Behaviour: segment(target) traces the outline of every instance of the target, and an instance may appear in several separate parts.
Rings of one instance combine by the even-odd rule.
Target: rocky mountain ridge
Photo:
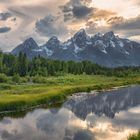
[[[117,36],[111,31],[104,34],[98,33],[92,36],[87,35],[87,34],[84,29],[79,30],[74,36],[65,42],[61,42],[58,38],[54,36],[47,41],[44,45],[40,46],[38,46],[36,42],[31,38],[30,38],[26,40],[21,44],[16,47],[11,53],[15,55],[17,55],[21,52],[26,53],[26,54],[28,58],[32,58],[39,55],[48,58],[52,59],[65,60],[72,60],[77,61],[88,60],[101,65],[109,67],[128,66],[140,66],[140,44],[134,41],[131,41],[127,39],[121,38]]]

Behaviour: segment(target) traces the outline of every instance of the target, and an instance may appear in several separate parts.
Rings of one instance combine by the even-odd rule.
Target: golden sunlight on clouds
[[[78,29],[85,28],[85,23],[83,22],[75,23],[77,22],[73,23],[72,23],[68,25],[68,28],[72,31],[74,31]]]
[[[98,26],[98,27],[107,26],[108,26],[108,25],[104,19],[102,20],[100,20],[96,22]]]
[[[130,0],[126,2],[125,0],[93,0],[93,5],[98,8],[101,9],[103,9],[115,12],[120,16],[124,16],[125,18],[136,17],[138,14],[140,10],[140,6],[139,8],[138,6],[134,4],[132,0],[130,2]]]
[[[42,5],[48,3],[46,4],[50,4],[53,3],[53,6],[55,1],[56,4],[57,0],[14,0],[14,3],[18,5],[20,5],[24,6],[22,5],[27,6],[33,5],[31,6],[36,5]],[[69,1],[67,0],[63,0],[59,3],[63,4],[62,3],[64,4]],[[58,3],[57,4],[58,6]]]
[[[14,0],[17,2],[14,2],[18,5],[39,5],[44,2],[46,1],[44,0]],[[46,0],[49,1],[51,0]]]
[[[95,34],[98,32],[104,33],[112,30],[116,33],[124,37],[130,38],[136,40],[140,40],[140,30],[139,26],[140,18],[138,15],[140,15],[140,4],[139,0],[0,0],[0,12],[4,19],[0,21],[0,27],[10,27],[11,29],[6,34],[8,35],[9,43],[8,50],[11,46],[14,47],[19,43],[15,43],[23,38],[26,38],[30,36],[34,36],[38,42],[44,41],[44,42],[54,34],[54,35],[58,36],[59,39],[63,41],[71,37],[75,33],[82,28],[86,30],[88,34]],[[6,42],[4,39],[6,33],[1,33],[0,44],[4,44]],[[7,15],[5,13],[11,14],[11,17],[6,17]]]
[[[109,140],[124,140],[132,133],[136,133],[137,131],[137,130],[132,128],[128,128],[124,126],[119,125],[115,125],[113,124],[111,119],[107,118],[105,120],[103,116],[99,118],[95,115],[93,114],[91,114],[87,116],[86,120],[83,121],[77,118],[73,119],[70,120],[69,125],[70,125],[75,128],[79,128],[81,129],[90,131],[93,135],[95,139],[100,140],[108,140],[109,137]],[[87,119],[90,118],[90,117],[95,121],[91,122],[91,121]],[[122,115],[123,115],[123,113],[119,113]]]
[[[140,35],[135,35],[137,36],[132,36],[128,38],[132,40],[139,41],[140,39]]]
[[[5,6],[4,5],[0,3],[0,13],[6,10]]]

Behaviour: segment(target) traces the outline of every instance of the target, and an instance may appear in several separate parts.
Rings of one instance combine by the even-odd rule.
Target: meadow
[[[114,87],[116,87],[134,84],[139,84],[140,82],[140,76],[124,77],[110,77],[99,75],[73,75],[69,74],[67,75],[55,77],[51,76],[52,77],[40,77],[32,78],[32,81],[19,83],[1,83],[0,86],[0,111],[1,113],[5,113],[11,111],[16,111],[25,110],[31,107],[39,106],[44,105],[51,106],[55,104],[60,104],[64,102],[68,96],[72,95],[73,93],[84,92],[89,92],[92,90],[96,90],[100,91],[101,90],[110,89]]]

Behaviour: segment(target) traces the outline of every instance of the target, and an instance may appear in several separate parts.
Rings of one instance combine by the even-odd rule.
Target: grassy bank
[[[140,76],[124,78],[110,77],[102,76],[98,76],[78,75],[68,75],[64,76],[54,77],[43,78],[44,82],[45,83],[39,84],[35,84],[29,83],[17,85],[11,84],[0,84],[0,112],[7,111],[24,110],[24,109],[39,105],[45,104],[49,106],[53,104],[62,103],[66,99],[68,95],[79,92],[84,91],[88,92],[92,90],[96,90],[109,89],[113,87],[134,84],[139,84],[140,82]]]
[[[140,131],[136,134],[129,135],[131,136],[127,139],[129,140],[140,140]]]

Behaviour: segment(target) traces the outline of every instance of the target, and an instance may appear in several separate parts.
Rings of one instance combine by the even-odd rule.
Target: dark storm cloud
[[[87,131],[80,131],[76,133],[74,137],[74,140],[93,140],[93,138],[91,137],[93,137],[91,133]]]
[[[90,140],[95,140],[95,136],[93,135],[94,134],[89,131],[85,130],[80,130],[74,133],[73,132],[72,130],[68,129],[66,129],[65,132],[65,136],[63,140],[72,140],[71,138],[73,138],[73,140]]]
[[[61,8],[64,15],[64,21],[71,20],[73,20],[73,18],[78,19],[85,19],[85,17],[87,17],[93,13],[94,9],[93,7],[90,7],[87,5],[91,3],[91,0],[86,0],[88,1],[84,0],[71,0],[67,3],[66,4],[66,5],[59,7]]]
[[[0,13],[0,20],[3,20],[4,21],[11,17],[12,17],[11,13],[7,12],[3,13]]]
[[[67,33],[67,29],[59,19],[60,18],[50,15],[46,16],[45,18],[41,19],[38,21],[37,20],[35,27],[36,25],[36,28],[37,32],[41,34],[42,35],[51,37],[52,36],[56,36],[54,35],[61,36]]]
[[[123,19],[125,20],[120,20],[123,21],[119,23],[119,21],[117,24],[113,24],[112,27],[115,29],[120,30],[124,29],[122,30],[133,30],[137,29],[140,30],[140,16],[139,16],[135,18],[131,18],[127,20]]]
[[[9,27],[0,27],[0,33],[5,33],[10,31],[12,29]]]
[[[74,17],[79,18],[83,18],[90,14],[93,10],[92,8],[89,8],[85,6],[74,6],[72,10],[73,14]]]

